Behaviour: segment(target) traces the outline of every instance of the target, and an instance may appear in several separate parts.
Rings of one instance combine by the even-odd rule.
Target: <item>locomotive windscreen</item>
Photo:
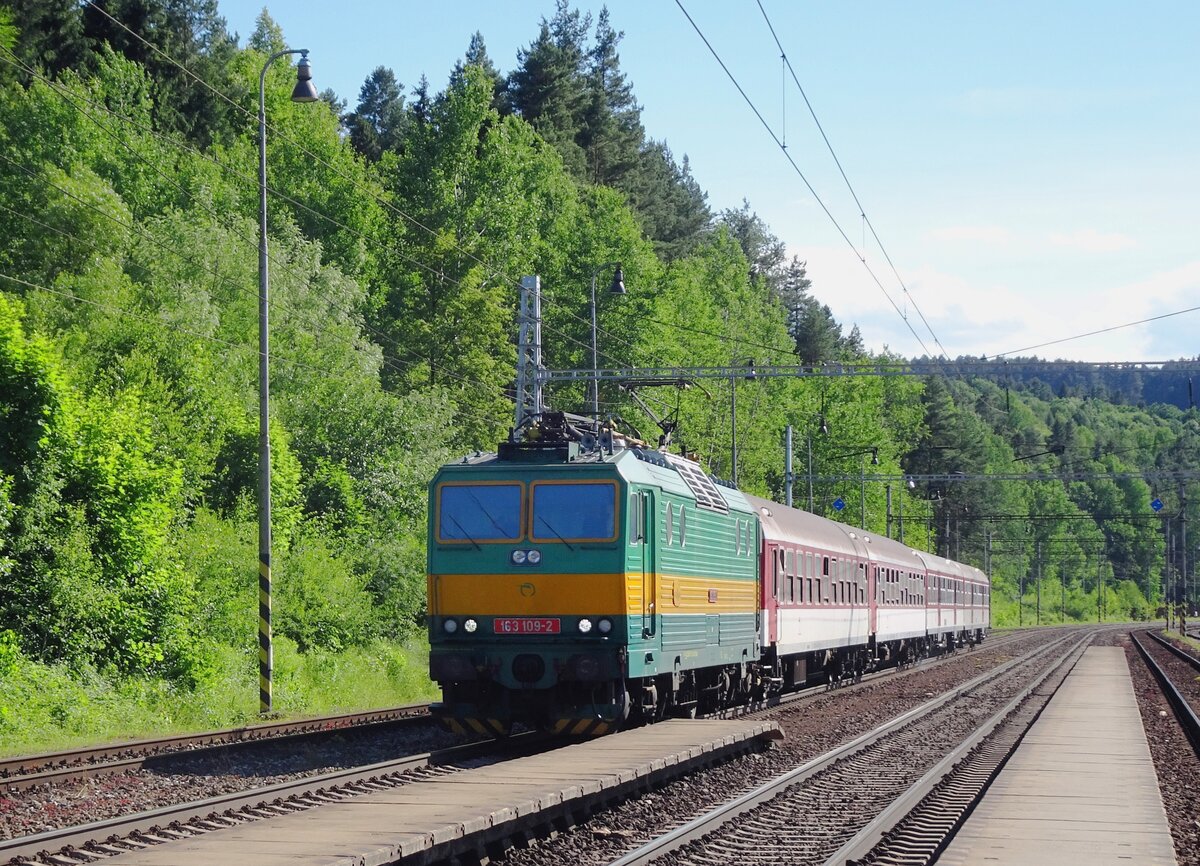
[[[438,541],[471,543],[482,540],[518,540],[522,534],[520,525],[522,488],[520,484],[461,484],[445,483],[438,489]]]
[[[543,542],[559,540],[571,541],[611,541],[617,537],[616,514],[616,483],[603,481],[599,482],[535,482],[532,486],[532,541]]]

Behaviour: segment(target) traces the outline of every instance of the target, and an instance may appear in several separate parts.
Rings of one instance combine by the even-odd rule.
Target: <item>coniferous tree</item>
[[[549,21],[543,18],[539,35],[530,46],[518,53],[519,67],[509,75],[507,90],[513,111],[533,126],[545,140],[558,149],[568,169],[576,176],[583,176],[586,169],[586,157],[578,143],[587,104],[587,83],[584,72],[585,40],[591,24],[591,17],[570,9],[568,0],[558,0],[554,17]]]
[[[508,102],[506,81],[494,64],[489,55],[482,34],[477,30],[472,36],[463,60],[456,62],[450,78],[450,88],[456,87],[461,81],[466,66],[478,66],[488,79],[492,80],[493,90],[492,108],[502,115],[512,113]]]
[[[271,54],[284,49],[286,45],[282,29],[265,8],[256,17],[254,30],[248,41],[249,47],[263,54]]]
[[[750,265],[750,275],[752,279],[767,287],[773,297],[780,299],[780,286],[784,273],[783,263],[786,257],[786,249],[784,243],[772,233],[766,223],[752,210],[749,202],[744,199],[741,209],[726,209],[720,215],[719,222],[727,227],[739,243]]]
[[[391,69],[379,65],[368,77],[360,89],[358,106],[355,111],[344,116],[343,121],[353,148],[371,162],[378,161],[385,150],[398,151],[401,145],[407,120],[402,88]]]
[[[587,177],[590,182],[626,189],[628,174],[636,169],[644,133],[640,119],[640,108],[633,95],[632,85],[621,71],[617,48],[623,35],[612,28],[607,7],[601,9],[597,22],[595,43],[588,55],[587,96],[578,142],[586,157]]]
[[[692,175],[687,157],[677,164],[666,142],[648,141],[643,145],[637,170],[627,178],[627,197],[645,232],[654,242],[659,253],[668,259],[675,259],[693,250],[711,227],[712,215],[707,203],[707,195]]]
[[[5,5],[12,11],[12,22],[20,35],[13,49],[22,64],[34,70],[42,70],[52,76],[66,69],[81,67],[88,57],[88,40],[84,37],[82,7],[74,0],[8,0]],[[28,83],[33,76],[22,69],[18,75],[19,80]]]
[[[237,94],[226,72],[237,49],[234,37],[228,32],[225,19],[219,15],[216,0],[105,0],[84,6],[83,16],[84,36],[94,44],[107,43],[115,52],[143,66],[155,84],[155,120],[162,126],[204,146],[215,141],[229,142],[234,134],[230,111]]]

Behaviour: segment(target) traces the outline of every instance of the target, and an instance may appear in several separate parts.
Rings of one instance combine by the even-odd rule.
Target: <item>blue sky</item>
[[[684,0],[684,5],[776,132],[786,137],[790,154],[854,244],[847,244],[729,81],[674,1],[614,0],[608,4],[614,26],[626,34],[620,48],[623,69],[633,82],[649,135],[667,140],[678,157],[686,153],[715,210],[739,205],[745,197],[795,254],[808,261],[814,292],[845,324],[858,323],[869,347],[917,355],[923,349],[860,261],[860,253],[930,350],[936,347],[912,306],[915,301],[948,354],[991,355],[1200,305],[1200,62],[1200,5],[1192,2],[895,2],[891,0],[827,3],[761,0],[806,92],[912,301],[863,227],[858,211],[790,78],[785,86],[779,53],[755,0]],[[482,32],[493,60],[506,73],[554,10],[554,2],[323,3],[277,0],[266,5],[292,45],[311,49],[317,87],[331,87],[353,106],[364,78],[378,65],[390,66],[407,87],[424,75],[440,90],[475,30]],[[1151,360],[1200,354],[1199,313],[1039,349],[1038,355],[1088,360]],[[263,4],[254,0],[221,0],[221,12],[245,41]]]

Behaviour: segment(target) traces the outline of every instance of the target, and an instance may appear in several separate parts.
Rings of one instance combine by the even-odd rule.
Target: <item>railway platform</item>
[[[942,866],[1037,866],[1070,863],[1172,866],[1177,863],[1155,772],[1123,650],[1118,647],[1092,647],[1087,650],[959,832],[937,861]]]
[[[426,780],[300,812],[213,831],[193,838],[160,844],[105,859],[104,863],[125,866],[223,866],[233,863],[252,863],[258,866],[315,866],[429,863],[488,851],[489,846],[510,844],[519,834],[586,815],[590,808],[647,788],[689,769],[699,769],[783,737],[776,723],[729,720],[673,720],[486,766]]]

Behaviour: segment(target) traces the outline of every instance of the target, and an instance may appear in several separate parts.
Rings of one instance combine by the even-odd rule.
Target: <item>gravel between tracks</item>
[[[289,743],[286,739],[260,741],[214,755],[177,753],[160,758],[161,763],[124,774],[86,779],[75,782],[0,793],[0,838],[9,839],[64,827],[75,826],[310,776],[384,761],[458,744],[464,739],[444,731],[431,720],[427,723],[388,731],[349,729],[319,743]]]
[[[1057,631],[1034,634],[1014,644],[965,652],[944,665],[883,678],[857,691],[831,692],[815,702],[781,706],[755,715],[778,721],[787,738],[780,745],[768,751],[747,756],[684,778],[599,815],[567,832],[528,848],[512,850],[502,862],[527,866],[568,863],[606,864],[657,836],[762,783],[872,729],[931,698],[1062,634]]]
[[[1196,784],[1200,777],[1200,762],[1187,739],[1175,720],[1171,709],[1152,674],[1125,634],[1119,643],[1124,647],[1140,709],[1142,720],[1156,768],[1161,793],[1174,840],[1176,857],[1180,866],[1200,866],[1200,787]],[[1184,673],[1177,674],[1175,667],[1168,667],[1168,673],[1189,699],[1195,701],[1200,685],[1194,682],[1196,673],[1182,662],[1177,662]],[[1151,647],[1153,641],[1143,640],[1143,644],[1164,667],[1169,656],[1164,650],[1157,654]],[[1185,691],[1184,678],[1193,688]]]

